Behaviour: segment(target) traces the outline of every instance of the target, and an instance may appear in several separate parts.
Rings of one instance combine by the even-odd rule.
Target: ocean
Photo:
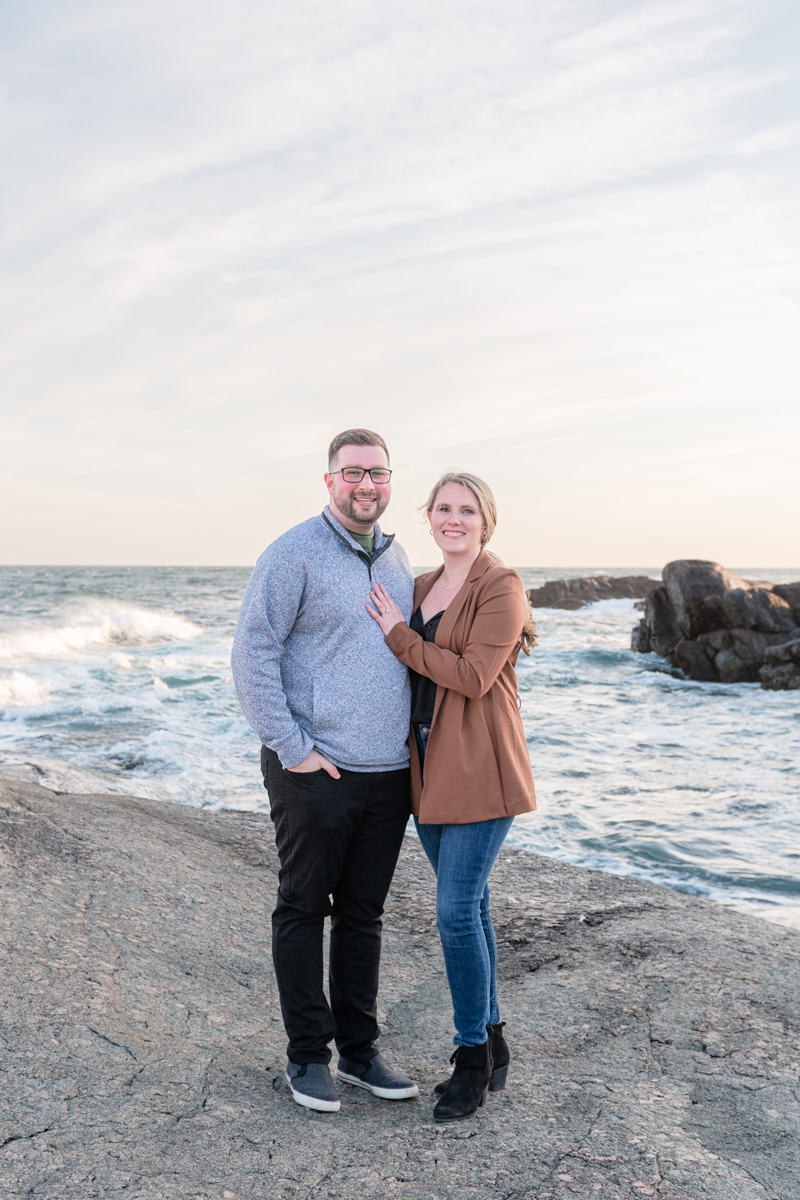
[[[576,612],[536,610],[541,645],[518,668],[521,708],[536,781],[539,810],[515,821],[508,841],[519,847],[583,866],[642,878],[800,929],[800,692],[764,692],[755,685],[704,684],[684,680],[656,656],[630,652],[630,631],[639,617],[631,601],[610,599]],[[241,715],[232,684],[228,658],[238,609],[250,572],[245,568],[0,567],[0,764],[29,778],[49,769],[71,786],[105,785],[111,790],[220,810],[269,810],[259,771],[259,741]],[[656,568],[518,568],[526,588],[549,579],[601,573],[659,575]],[[799,571],[736,568],[740,574],[789,582],[800,579]]]

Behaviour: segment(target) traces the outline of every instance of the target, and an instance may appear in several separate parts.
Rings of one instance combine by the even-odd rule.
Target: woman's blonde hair
[[[483,523],[481,546],[485,547],[493,535],[497,522],[497,509],[494,495],[486,482],[476,475],[466,472],[451,472],[443,474],[434,486],[421,509],[429,516],[433,510],[440,490],[446,485],[451,483],[465,486],[472,492],[476,499]],[[526,621],[520,638],[520,648],[527,656],[536,644],[536,623],[531,614]],[[492,552],[487,551],[496,563],[503,565],[499,557]]]

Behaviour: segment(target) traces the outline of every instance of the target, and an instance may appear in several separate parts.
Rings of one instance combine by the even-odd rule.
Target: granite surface
[[[400,1200],[554,1200],[656,1196],[679,1200],[800,1200],[800,934],[664,889],[511,850],[502,851],[493,878],[493,905],[500,948],[500,991],[513,1057],[507,1090],[491,1095],[474,1121],[435,1127],[429,1090],[446,1072],[452,1037],[450,1005],[435,928],[432,877],[415,838],[408,836],[387,909],[380,1013],[385,1056],[418,1079],[421,1099],[392,1105],[343,1084],[340,1114],[314,1114],[293,1104],[283,1079],[285,1042],[269,954],[269,917],[275,890],[276,862],[268,816],[207,811],[114,795],[66,795],[17,779],[0,783],[0,904],[4,965],[0,987],[0,1195],[3,1200],[128,1200]]]

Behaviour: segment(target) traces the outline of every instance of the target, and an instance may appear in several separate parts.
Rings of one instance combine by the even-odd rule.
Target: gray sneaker
[[[327,1064],[315,1063],[301,1065],[287,1063],[286,1078],[294,1100],[302,1106],[324,1112],[338,1112],[340,1108],[340,1100]]]
[[[400,1100],[413,1098],[419,1095],[418,1089],[411,1079],[389,1067],[381,1055],[377,1053],[369,1062],[360,1062],[340,1057],[337,1070],[337,1077],[347,1083],[364,1088],[380,1098],[391,1100]]]

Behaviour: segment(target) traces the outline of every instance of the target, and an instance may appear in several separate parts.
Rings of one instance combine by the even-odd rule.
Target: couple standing
[[[488,876],[514,816],[536,807],[527,746],[517,705],[516,658],[534,644],[535,628],[519,577],[484,550],[496,524],[495,498],[477,476],[447,474],[436,484],[425,506],[432,534],[443,554],[444,566],[414,579],[405,551],[376,524],[391,499],[391,473],[386,442],[371,430],[353,429],[336,436],[328,450],[328,507],[273,542],[258,561],[244,597],[232,653],[234,681],[245,715],[262,740],[262,770],[270,801],[280,862],[278,901],[272,918],[274,963],[289,1045],[286,1078],[297,1103],[321,1111],[339,1111],[340,1099],[329,1070],[331,1039],[339,1050],[337,1077],[390,1101],[418,1096],[414,1081],[390,1067],[376,1048],[379,1031],[376,1014],[383,909],[411,810],[424,849],[437,876],[437,919],[453,1003],[456,1032],[453,1076],[438,1087],[437,1122],[473,1116],[489,1089],[504,1087],[509,1057],[495,994],[495,942],[489,910]],[[323,989],[323,924],[330,915],[329,1004]]]

